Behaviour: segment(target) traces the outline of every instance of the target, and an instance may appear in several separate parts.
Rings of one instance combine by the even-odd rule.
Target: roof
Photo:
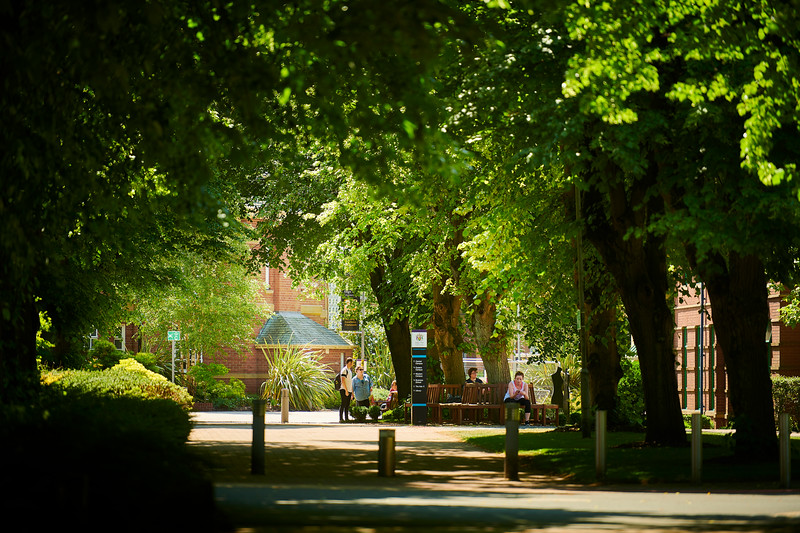
[[[351,344],[335,332],[321,325],[299,312],[280,311],[273,314],[261,329],[255,341],[256,345],[275,345],[279,344],[283,346],[294,345],[317,347],[325,347],[350,348]]]

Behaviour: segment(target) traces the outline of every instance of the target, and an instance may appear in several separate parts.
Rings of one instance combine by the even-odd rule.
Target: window
[[[270,268],[268,263],[265,263],[264,268],[264,279],[265,289],[267,290],[271,290],[270,279]]]
[[[125,351],[125,329],[124,325],[120,325],[122,326],[117,327],[114,333],[114,344],[117,350],[121,351]]]
[[[94,348],[94,344],[99,338],[99,331],[96,329],[88,335],[89,343],[89,350],[91,350]]]

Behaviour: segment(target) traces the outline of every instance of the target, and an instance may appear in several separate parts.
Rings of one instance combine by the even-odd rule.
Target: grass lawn
[[[639,484],[685,482],[691,482],[691,458],[690,435],[686,447],[664,447],[644,446],[644,433],[612,432],[607,434],[606,483],[632,483]],[[520,472],[556,475],[578,483],[596,482],[595,468],[594,434],[589,438],[582,438],[580,431],[537,431],[521,430],[519,436]],[[780,476],[778,460],[743,463],[734,461],[732,450],[732,437],[726,434],[703,433],[703,448],[702,481],[706,483],[750,483],[760,487],[773,487],[778,485]],[[478,433],[462,434],[463,440],[491,452],[504,453],[505,430],[488,430]],[[792,481],[800,479],[800,438],[792,438]]]

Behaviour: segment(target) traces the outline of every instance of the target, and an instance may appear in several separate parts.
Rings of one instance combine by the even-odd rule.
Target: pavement
[[[505,454],[489,453],[461,441],[464,434],[503,426],[426,426],[358,424],[339,424],[337,411],[290,412],[288,423],[281,423],[281,412],[266,412],[264,473],[252,474],[253,421],[251,412],[193,412],[194,425],[189,444],[203,457],[214,483],[214,499],[224,532],[314,532],[321,531],[392,532],[419,531],[462,532],[595,531],[599,532],[760,531],[781,532],[800,531],[800,491],[792,490],[715,489],[704,485],[683,487],[576,485],[554,478],[519,471],[519,482],[504,479]],[[394,429],[396,464],[393,477],[378,475],[379,431]],[[532,427],[520,431],[540,431],[548,428]]]

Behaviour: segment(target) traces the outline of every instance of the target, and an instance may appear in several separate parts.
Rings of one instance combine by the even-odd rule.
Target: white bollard
[[[702,419],[700,413],[693,413],[692,416],[691,457],[692,479],[692,483],[701,483],[702,475]]]
[[[281,390],[281,423],[289,423],[289,390],[285,388]]]
[[[603,410],[598,410],[596,414],[596,475],[597,479],[602,480],[606,477],[606,454],[607,442],[606,440],[607,412]]]

